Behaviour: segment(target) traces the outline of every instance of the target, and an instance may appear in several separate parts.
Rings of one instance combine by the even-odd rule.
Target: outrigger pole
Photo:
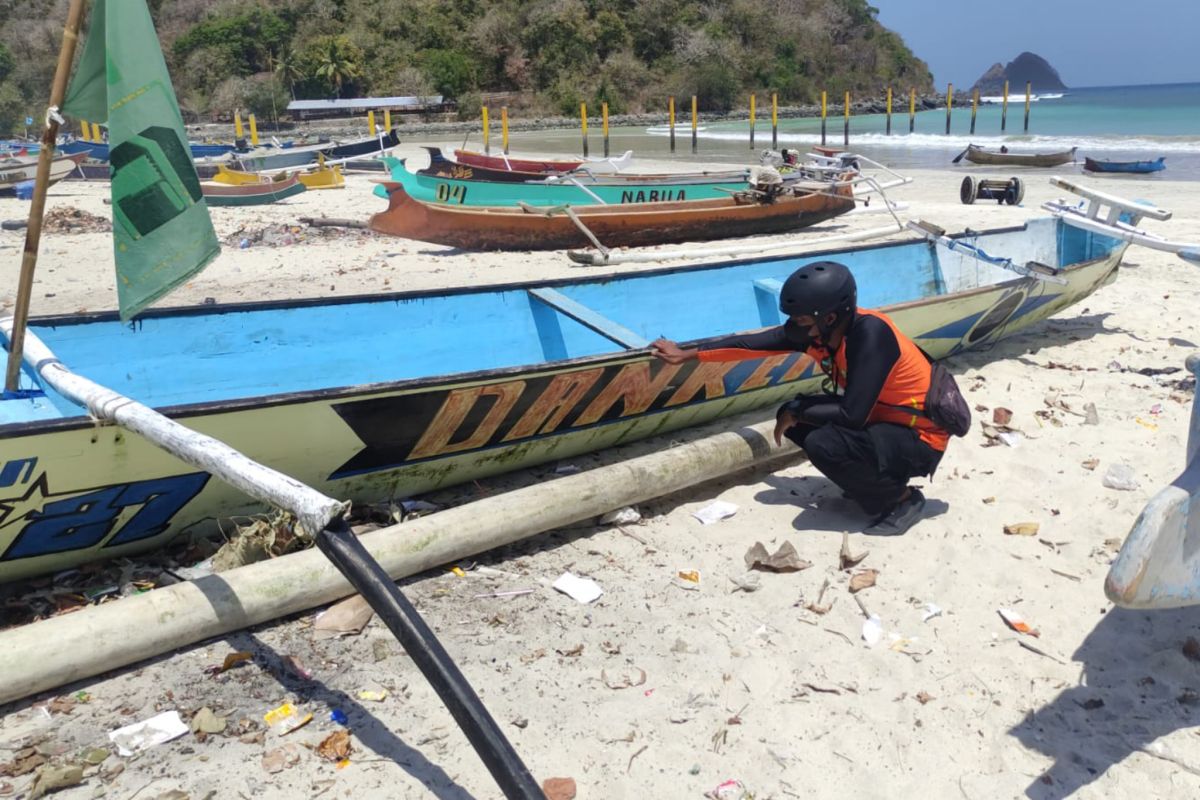
[[[64,397],[86,409],[97,419],[114,423],[141,436],[182,461],[208,472],[263,503],[290,511],[323,552],[385,622],[440,697],[509,800],[545,800],[541,789],[448,653],[414,607],[350,529],[344,517],[347,506],[286,475],[253,460],[223,442],[193,430],[132,399],[70,371],[35,334],[30,334],[25,356],[46,383]],[[7,320],[0,320],[0,331],[7,327]]]
[[[58,61],[50,95],[50,104],[46,114],[24,247],[14,312],[14,324],[9,346],[5,385],[5,392],[16,392],[18,388],[34,273],[37,261],[51,164],[62,119],[58,112],[65,95],[78,38],[84,7],[84,0],[71,0]]]

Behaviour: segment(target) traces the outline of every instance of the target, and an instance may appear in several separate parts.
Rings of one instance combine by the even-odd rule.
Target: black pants
[[[787,430],[785,435],[804,450],[815,467],[861,505],[867,513],[878,514],[890,510],[899,501],[912,477],[933,474],[943,454],[922,442],[914,428],[886,423],[870,424],[860,431],[828,423],[819,427],[801,423]]]

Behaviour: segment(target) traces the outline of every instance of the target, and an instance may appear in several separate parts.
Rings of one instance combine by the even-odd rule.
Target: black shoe
[[[908,498],[880,516],[872,525],[864,529],[863,533],[867,535],[884,536],[897,536],[905,533],[922,518],[925,501],[923,494],[917,489],[912,489]]]

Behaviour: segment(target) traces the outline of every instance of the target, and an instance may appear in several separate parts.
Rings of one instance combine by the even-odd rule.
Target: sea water
[[[1060,173],[1080,172],[1084,156],[1123,161],[1166,159],[1166,170],[1156,176],[1173,180],[1200,180],[1200,83],[1078,88],[1030,102],[1029,131],[1024,131],[1024,95],[1010,95],[1004,132],[1000,131],[1003,109],[999,103],[980,103],[974,135],[970,134],[971,108],[954,107],[950,134],[945,134],[946,108],[917,112],[913,134],[908,132],[908,97],[894,98],[891,136],[886,134],[886,115],[855,115],[850,118],[850,149],[899,169],[946,167],[971,142],[991,149],[1004,145],[1019,153],[1063,151],[1075,146],[1078,165],[1055,168]],[[670,153],[667,127],[610,129],[610,151],[614,156],[628,149],[645,158],[712,161],[747,164],[757,162],[757,153],[772,145],[769,103],[765,109],[760,95],[754,149],[750,149],[748,120],[716,122],[701,119],[696,156],[692,154],[690,120],[677,121],[675,153]],[[580,154],[583,145],[579,130],[513,133],[510,148],[515,151]],[[819,117],[779,119],[778,147],[804,149],[821,142]],[[829,146],[844,146],[844,119],[840,108],[830,105],[825,138]],[[602,155],[602,142],[593,124],[589,132],[590,156]]]

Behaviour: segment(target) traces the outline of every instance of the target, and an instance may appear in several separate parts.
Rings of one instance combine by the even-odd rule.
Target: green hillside
[[[268,119],[292,98],[374,95],[442,95],[457,100],[463,117],[477,116],[481,93],[509,92],[508,106],[531,113],[576,114],[580,102],[607,102],[613,114],[665,108],[665,97],[698,95],[701,111],[723,111],[744,103],[747,92],[778,93],[781,104],[812,103],[823,88],[836,98],[847,89],[859,96],[878,96],[889,82],[901,90],[932,91],[931,73],[896,34],[881,27],[866,0],[533,0],[149,0],[183,111],[196,117],[245,107]],[[0,0],[0,128],[6,130],[45,109],[68,0]]]

